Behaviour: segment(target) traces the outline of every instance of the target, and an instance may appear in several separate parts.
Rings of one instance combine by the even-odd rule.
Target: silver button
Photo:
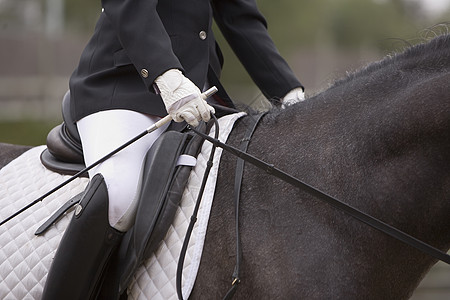
[[[148,70],[144,68],[145,69],[141,69],[141,73],[140,71],[142,77],[145,78],[147,78],[149,74]]]
[[[199,34],[199,36],[201,40],[205,40],[207,37],[207,33],[204,31],[200,31]]]

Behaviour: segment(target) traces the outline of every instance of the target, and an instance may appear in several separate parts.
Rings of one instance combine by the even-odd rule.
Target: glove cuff
[[[155,82],[161,94],[169,94],[175,91],[182,83],[184,75],[182,74],[180,70],[176,69],[170,69],[155,79]]]

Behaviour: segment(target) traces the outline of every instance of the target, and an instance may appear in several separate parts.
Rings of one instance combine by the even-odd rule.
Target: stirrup
[[[75,213],[61,240],[48,274],[42,297],[43,300],[66,299],[80,300],[96,298],[109,259],[122,238],[123,234],[110,226],[108,218],[108,193],[104,178],[98,173],[92,179],[82,199],[75,209]]]

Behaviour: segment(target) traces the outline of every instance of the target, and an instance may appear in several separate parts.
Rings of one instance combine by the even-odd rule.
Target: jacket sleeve
[[[269,99],[280,98],[286,95],[291,89],[302,86],[287,63],[281,56],[268,33],[266,20],[258,9],[255,0],[212,0],[212,4],[215,20],[225,38],[253,80],[265,96]]]
[[[167,32],[157,12],[157,6],[158,0],[102,0],[102,5],[105,13],[108,19],[113,25],[122,46],[125,51],[146,85],[150,91],[154,91],[152,87],[154,80],[168,69],[176,68],[183,70],[181,64],[173,51],[171,41]]]

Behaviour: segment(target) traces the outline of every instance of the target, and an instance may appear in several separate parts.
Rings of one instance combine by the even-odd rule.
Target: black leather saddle
[[[70,113],[70,93],[69,91],[63,96],[62,107],[63,123],[57,126],[50,131],[47,137],[47,148],[41,154],[40,158],[43,165],[48,169],[64,175],[73,175],[85,168],[83,155],[81,141],[75,122]],[[88,178],[88,173],[81,175]]]

